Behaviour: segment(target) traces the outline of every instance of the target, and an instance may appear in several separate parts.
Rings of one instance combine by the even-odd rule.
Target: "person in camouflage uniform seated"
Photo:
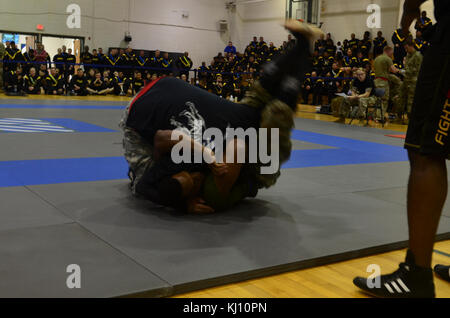
[[[366,111],[368,107],[376,103],[376,98],[374,95],[375,86],[373,81],[367,74],[363,69],[358,69],[355,73],[356,79],[352,81],[351,85],[351,89],[352,95],[348,97],[341,99],[341,106],[339,110],[340,114],[340,118],[338,122],[345,122],[345,118],[349,117],[363,119],[366,117]]]
[[[125,157],[128,162],[132,193],[146,198],[160,205],[178,208],[194,213],[209,213],[231,208],[246,197],[255,197],[259,189],[272,187],[280,176],[280,167],[274,174],[260,174],[262,163],[249,163],[241,164],[227,161],[224,154],[224,163],[220,163],[211,147],[198,138],[198,132],[210,128],[217,128],[223,130],[227,128],[275,128],[279,130],[279,166],[290,158],[292,148],[291,135],[301,84],[304,79],[304,75],[311,66],[310,44],[323,33],[318,29],[297,21],[288,21],[285,26],[289,30],[298,38],[297,44],[289,51],[264,66],[262,76],[239,104],[228,101],[178,80],[167,78],[156,80],[145,88],[133,99],[126,111],[120,125],[124,132],[123,144],[125,151]],[[169,154],[173,147],[182,142],[191,144],[192,148],[207,154],[210,164],[175,164]],[[229,142],[225,151],[234,146],[235,151],[243,148],[248,152],[248,146],[245,141],[236,139]],[[180,128],[184,132],[179,140],[172,140],[172,132]],[[269,139],[267,153],[271,154]]]

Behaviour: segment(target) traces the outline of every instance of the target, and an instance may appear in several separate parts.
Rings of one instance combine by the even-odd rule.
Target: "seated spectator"
[[[23,75],[22,73],[22,69],[20,66],[16,66],[15,69],[10,69],[9,71],[5,72],[4,83],[5,91],[7,95],[23,95],[24,81]]]
[[[36,68],[32,67],[33,68],[30,68],[29,74],[24,76],[24,89],[25,93],[30,94],[39,94],[40,92],[40,82],[38,74],[36,72]]]
[[[122,96],[126,96],[126,92],[128,92],[128,88],[130,84],[127,78],[125,77],[123,72],[122,71],[116,72],[118,71],[114,72],[114,79],[113,77],[114,84],[114,94],[117,95]]]
[[[64,91],[64,81],[62,75],[58,74],[58,69],[54,68],[50,68],[50,72],[45,78],[45,87],[44,87],[46,94],[51,95],[63,95]]]
[[[91,95],[101,95],[105,94],[104,90],[106,89],[106,85],[105,84],[103,79],[102,81],[102,75],[101,73],[97,71],[94,76],[95,79],[88,82],[88,86],[86,88],[87,92]]]
[[[129,87],[127,91],[129,96],[133,96],[137,94],[143,89],[144,85],[144,81],[142,77],[142,73],[140,72],[135,72],[134,77],[134,78],[130,83]]]
[[[375,87],[374,82],[367,75],[364,70],[358,69],[356,72],[356,79],[353,80],[351,86],[351,96],[344,98],[341,105],[340,109],[339,120],[336,122],[345,123],[345,118],[351,116],[349,115],[355,116],[360,119],[364,119],[366,115],[366,110],[368,106],[372,105],[377,101],[374,95]]]
[[[86,96],[87,94],[87,86],[88,86],[86,78],[84,75],[84,70],[80,67],[77,71],[77,73],[72,79],[69,86],[69,90],[71,95],[80,96]]]
[[[227,44],[229,45],[224,49],[224,52],[229,53],[235,54],[237,53],[235,45],[234,47],[233,44],[231,41]]]

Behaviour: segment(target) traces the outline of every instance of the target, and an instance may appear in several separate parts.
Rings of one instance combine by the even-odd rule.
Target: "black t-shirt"
[[[207,128],[218,128],[225,137],[227,128],[241,128],[245,130],[251,127],[259,128],[259,113],[256,109],[246,105],[234,103],[221,98],[181,80],[173,78],[165,78],[160,80],[148,90],[149,85],[132,102],[128,119],[127,126],[134,129],[152,145],[154,136],[158,130],[173,130],[180,127],[195,140],[214,150],[214,143],[203,140],[202,135]]]
[[[370,96],[372,96],[374,93],[375,88],[374,83],[374,82],[371,78],[367,76],[365,80],[365,81],[362,82],[358,79],[354,79],[353,84],[353,86],[356,90],[359,96],[360,95],[365,94],[367,89],[370,88],[372,89]]]
[[[437,21],[441,23],[446,22],[442,20],[446,18],[449,19],[450,17],[450,1],[448,0],[434,0],[435,10],[435,16]]]

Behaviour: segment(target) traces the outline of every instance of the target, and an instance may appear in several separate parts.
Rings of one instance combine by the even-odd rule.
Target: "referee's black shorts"
[[[450,27],[447,27],[444,33],[440,36],[438,41],[435,41],[425,54],[422,66],[419,74],[413,106],[405,144],[405,149],[417,151],[424,155],[434,155],[443,156],[450,159],[450,40]]]

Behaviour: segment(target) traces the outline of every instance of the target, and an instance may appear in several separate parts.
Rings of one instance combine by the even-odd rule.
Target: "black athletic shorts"
[[[413,106],[405,144],[405,148],[409,150],[415,150],[424,155],[441,155],[450,159],[450,40],[449,25],[445,30],[426,52],[424,58],[422,66],[419,74]]]

